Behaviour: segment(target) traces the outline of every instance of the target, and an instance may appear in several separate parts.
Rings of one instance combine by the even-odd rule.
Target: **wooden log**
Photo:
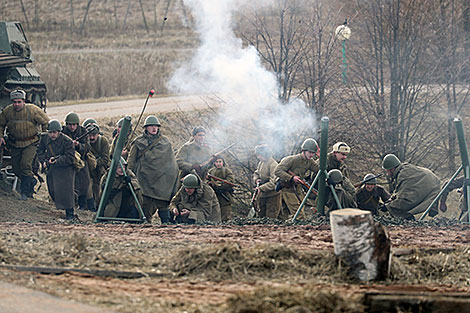
[[[390,239],[384,227],[378,223],[374,223],[371,212],[357,209],[344,209],[330,212],[330,220],[335,254],[349,265],[354,276],[362,281],[377,280],[383,280],[388,276],[390,260]]]

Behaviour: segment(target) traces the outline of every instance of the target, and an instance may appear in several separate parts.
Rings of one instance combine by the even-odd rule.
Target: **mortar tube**
[[[470,166],[467,147],[463,126],[461,118],[454,118],[454,122],[456,129],[460,152],[463,170],[464,170],[464,176],[466,180],[470,179]],[[463,195],[468,195],[465,200],[467,205],[468,219],[466,222],[469,223],[470,221],[470,186],[464,184],[465,191]]]
[[[118,164],[120,160],[123,148],[127,138],[131,121],[131,116],[126,116],[123,121],[122,127],[118,138],[113,156],[111,162],[102,196],[99,204],[95,219],[95,224],[99,219],[103,219],[102,214],[107,203],[114,181],[115,174]]]
[[[324,208],[326,201],[326,176],[328,140],[328,130],[329,118],[325,116],[321,120],[321,132],[320,151],[320,155],[318,185],[317,211],[322,215],[325,216]]]

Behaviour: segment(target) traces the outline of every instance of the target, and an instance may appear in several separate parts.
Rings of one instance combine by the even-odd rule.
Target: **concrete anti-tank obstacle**
[[[384,227],[378,223],[374,223],[371,212],[357,209],[345,209],[334,211],[330,213],[331,228],[334,246],[334,254],[346,262],[351,268],[352,274],[361,281],[378,280],[383,280],[388,276],[390,260],[390,240]]]

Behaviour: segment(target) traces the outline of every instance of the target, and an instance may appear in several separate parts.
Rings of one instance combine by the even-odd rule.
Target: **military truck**
[[[22,26],[19,22],[0,22],[0,110],[10,103],[9,95],[12,90],[21,89],[27,93],[26,102],[35,104],[46,111],[46,87],[45,82],[41,81],[39,73],[35,69],[28,65],[32,63],[33,59],[31,55],[31,50]]]

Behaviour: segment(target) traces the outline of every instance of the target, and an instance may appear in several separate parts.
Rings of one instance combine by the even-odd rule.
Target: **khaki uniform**
[[[204,145],[198,145],[193,139],[182,145],[176,154],[176,160],[178,165],[179,171],[179,175],[180,179],[184,178],[187,174],[192,173],[195,168],[210,159],[211,155],[210,151],[208,147]],[[196,169],[196,173],[199,175],[201,179],[205,180],[205,169]]]
[[[48,166],[46,175],[48,191],[50,196],[54,202],[57,209],[73,209],[75,201],[74,192],[75,170],[73,167],[73,163],[75,150],[71,139],[66,135],[59,133],[57,140],[52,140],[47,136],[43,136],[38,146],[38,158],[41,163],[46,162],[52,157],[58,157],[56,163]]]
[[[370,211],[372,214],[377,215],[380,202],[381,201],[384,203],[390,199],[390,195],[387,190],[383,187],[377,184],[371,192],[367,191],[364,185],[356,190],[355,196],[355,200],[359,209],[364,210]]]
[[[342,186],[343,190],[347,192],[354,198],[355,190],[354,186],[351,182],[349,178],[351,176],[347,167],[343,162],[339,162],[336,158],[333,152],[331,152],[327,154],[327,172],[328,172],[333,169],[337,169],[340,170],[343,176],[343,181]]]
[[[278,164],[271,156],[268,160],[259,162],[253,176],[254,184],[259,178],[261,181],[259,188],[260,191],[257,197],[257,205],[258,213],[259,217],[277,218],[280,212],[281,204],[281,191],[275,191],[275,183],[276,179],[275,170]]]
[[[214,191],[209,185],[201,181],[201,187],[196,189],[196,190],[192,195],[188,195],[184,187],[181,187],[171,201],[170,206],[170,210],[177,208],[181,213],[181,210],[186,209],[190,211],[189,216],[185,217],[178,216],[177,219],[181,218],[180,222],[187,223],[199,223],[208,221],[211,222],[221,222],[221,214],[218,200]]]
[[[7,145],[10,151],[12,163],[12,170],[21,180],[21,193],[32,197],[33,190],[35,182],[32,171],[33,161],[36,155],[37,146],[39,141],[38,130],[46,131],[49,119],[47,115],[37,106],[30,104],[25,104],[22,110],[16,111],[12,105],[7,106],[0,114],[0,136],[3,136],[6,128],[8,134]]]
[[[337,196],[342,209],[349,208],[357,208],[357,205],[354,199],[353,195],[352,195],[344,189],[343,183],[339,184],[336,184],[334,187],[335,192]],[[326,198],[327,200],[325,204],[329,208],[329,212],[336,210],[340,209],[339,208],[333,194],[332,193],[330,188],[327,184],[327,194]]]
[[[233,189],[231,185],[209,178],[208,182],[214,190],[218,199],[221,213],[221,217],[222,221],[227,221],[232,219],[232,205],[233,201],[231,192]],[[225,166],[219,169],[215,167],[211,168],[207,173],[216,177],[220,178],[232,183],[234,182],[234,177],[232,171]]]
[[[459,207],[461,211],[460,217],[460,221],[467,222],[468,222],[468,212],[467,205],[464,194],[465,196],[464,184],[465,178],[466,177],[462,176],[458,178],[457,178],[453,181],[452,181],[448,187],[443,193],[441,196],[441,203],[445,203],[447,199],[449,193],[454,190],[460,188],[462,188]],[[447,183],[446,181],[444,185]]]
[[[281,218],[287,218],[291,217],[295,214],[303,199],[305,193],[300,185],[293,184],[293,176],[287,172],[292,171],[295,175],[304,179],[319,171],[319,167],[316,161],[312,159],[308,160],[304,158],[302,153],[301,153],[283,158],[274,170],[274,174],[286,183],[292,182],[291,187],[283,187],[281,195],[282,200],[288,208],[287,217],[284,214]]]
[[[99,135],[96,141],[93,143],[90,142],[90,149],[91,153],[95,156],[96,160],[96,165],[95,169],[90,169],[90,175],[92,183],[92,187],[93,197],[97,203],[99,199],[100,189],[100,185],[101,177],[106,173],[108,169],[110,164],[109,149],[109,143],[107,139],[101,135]]]
[[[121,176],[116,174],[114,180],[107,204],[104,209],[103,216],[106,217],[133,218],[141,218],[137,208],[137,205],[128,185],[124,179],[124,175]],[[127,169],[126,173],[131,179],[132,186],[140,204],[142,204],[143,201],[141,189],[136,176],[131,170]],[[100,186],[103,191],[106,183],[107,175],[102,175]]]
[[[178,168],[172,146],[168,138],[159,132],[155,135],[149,135],[145,132],[133,141],[129,154],[128,161],[128,168],[136,174],[140,185],[142,189],[143,199],[143,208],[147,221],[151,222],[153,216],[158,209],[159,215],[163,222],[169,222],[169,217],[168,206],[170,201],[177,189],[177,184]]]
[[[392,184],[394,192],[392,196],[392,200],[387,206],[387,208],[393,216],[409,219],[413,219],[413,215],[424,212],[438,194],[440,191],[440,180],[433,172],[428,169],[407,163],[403,163],[396,167],[392,179]]]

